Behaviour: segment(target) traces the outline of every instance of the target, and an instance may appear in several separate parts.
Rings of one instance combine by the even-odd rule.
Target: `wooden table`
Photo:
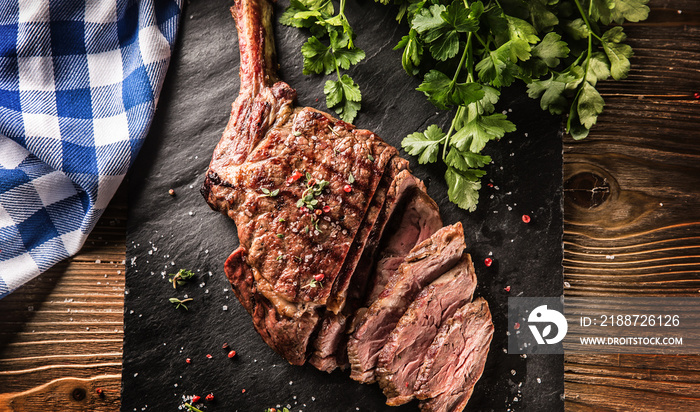
[[[566,296],[646,295],[693,296],[700,295],[700,100],[693,95],[700,92],[700,0],[651,0],[652,15],[645,23],[625,25],[634,54],[630,76],[626,81],[603,84],[600,88],[606,101],[605,111],[589,137],[577,143],[566,137],[564,159],[565,193],[564,275]],[[119,408],[122,339],[123,335],[123,301],[127,200],[124,183],[78,255],[63,262],[0,301],[0,411],[90,410],[111,412]],[[565,362],[566,410],[578,411],[607,410],[681,411],[700,410],[700,356],[566,355]]]

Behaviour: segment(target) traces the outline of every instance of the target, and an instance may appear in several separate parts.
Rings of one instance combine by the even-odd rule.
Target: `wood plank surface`
[[[78,255],[57,265],[0,301],[0,411],[118,411],[120,403],[123,322],[127,200],[126,187],[123,183]]]
[[[589,137],[579,143],[566,138],[564,152],[565,208],[564,258],[565,296],[700,296],[700,101],[693,95],[700,90],[700,1],[650,1],[653,10],[648,22],[627,25],[628,41],[635,53],[629,78],[620,82],[606,82],[599,87],[606,102],[605,111]],[[700,356],[602,355],[566,354],[565,359],[565,404],[568,411],[683,411],[700,410]]]
[[[565,294],[569,296],[698,296],[700,289],[700,102],[693,94],[700,91],[700,2],[695,0],[651,0],[652,14],[647,22],[626,25],[629,41],[635,51],[629,78],[621,82],[605,82],[600,88],[606,101],[605,111],[588,139],[577,142],[565,138],[565,210],[564,258]],[[0,301],[0,411],[88,410],[93,411],[116,411],[119,407],[123,313],[125,234],[127,207],[126,191],[122,186],[78,255],[58,265]],[[700,356],[603,355],[570,354],[565,357],[565,383],[566,409],[572,411],[679,411],[700,410]]]

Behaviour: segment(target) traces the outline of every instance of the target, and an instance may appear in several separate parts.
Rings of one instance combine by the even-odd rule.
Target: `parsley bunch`
[[[334,110],[345,122],[352,122],[361,106],[361,93],[358,85],[346,74],[341,75],[340,69],[347,70],[365,58],[365,52],[354,45],[355,35],[344,13],[345,7],[345,0],[340,0],[338,13],[336,15],[331,0],[291,0],[290,5],[279,19],[282,24],[294,27],[310,29],[312,36],[302,45],[301,50],[303,57],[303,74],[323,74],[327,75],[335,72],[338,80],[329,80],[325,83],[324,90],[327,107]]]
[[[409,154],[417,156],[420,164],[433,163],[440,159],[448,166],[445,175],[450,200],[462,208],[472,211],[476,209],[481,178],[485,173],[483,166],[491,162],[491,157],[480,154],[487,143],[515,130],[515,125],[503,114],[494,112],[494,106],[500,98],[500,88],[510,86],[517,78],[527,84],[529,97],[540,100],[541,108],[555,114],[568,114],[566,130],[575,139],[585,138],[603,109],[604,101],[595,87],[597,82],[611,77],[617,80],[627,77],[631,47],[623,43],[626,37],[620,25],[604,30],[600,25],[644,20],[648,15],[647,0],[495,0],[489,1],[395,0],[399,7],[398,20],[407,19],[410,30],[394,49],[403,49],[402,66],[409,75],[423,75],[423,81],[418,88],[439,109],[455,109],[455,114],[446,133],[435,123],[424,130],[405,137],[401,145]]]
[[[424,131],[410,134],[403,139],[402,147],[422,164],[435,163],[440,159],[448,166],[445,174],[449,199],[460,207],[472,211],[476,209],[484,166],[492,160],[481,152],[490,141],[498,140],[517,128],[504,114],[494,112],[502,89],[520,80],[526,83],[529,97],[539,100],[542,109],[558,115],[567,115],[566,130],[575,140],[585,138],[604,108],[604,101],[596,87],[598,82],[611,77],[616,80],[624,79],[629,71],[632,48],[624,43],[626,36],[621,26],[605,27],[614,23],[637,22],[647,18],[649,10],[644,0],[393,0],[399,9],[396,20],[408,22],[409,30],[394,49],[402,49],[402,65],[407,74],[422,76],[423,80],[418,89],[440,110],[454,110],[454,116],[446,132],[436,124],[429,125]],[[340,74],[339,68],[346,69],[362,60],[366,54],[353,45],[354,34],[344,14],[345,0],[340,0],[340,11],[335,15],[331,0],[293,0],[281,18],[283,24],[310,29],[313,35],[302,47],[305,74],[337,72],[338,81],[329,80],[324,87],[328,107],[336,110],[343,120],[352,121],[360,107],[361,94],[359,88],[349,76]],[[390,0],[375,0],[387,5]],[[321,42],[327,35],[328,45]]]

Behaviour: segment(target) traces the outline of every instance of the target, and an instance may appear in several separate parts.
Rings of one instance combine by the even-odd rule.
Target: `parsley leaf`
[[[521,19],[511,16],[506,16],[506,18],[511,39],[520,39],[528,42],[529,43],[535,43],[540,40],[536,34],[537,32],[534,27],[527,22]],[[535,2],[538,0],[534,0]]]
[[[451,100],[454,104],[461,105],[467,105],[481,100],[485,97],[485,92],[481,84],[474,82],[468,82],[464,83],[458,83],[454,84],[454,91],[451,96]]]
[[[510,48],[501,49],[501,54],[497,51],[492,51],[477,64],[475,68],[478,72],[479,79],[484,82],[496,87],[508,86],[513,82],[516,69],[513,63],[510,59]],[[505,56],[503,52],[508,52]]]
[[[430,8],[421,10],[420,13],[415,15],[412,20],[411,27],[419,33],[422,34],[438,29],[447,24],[446,23],[441,16],[442,12],[446,10],[445,6],[437,4],[433,4]]]
[[[417,156],[420,164],[432,163],[436,162],[441,142],[445,135],[439,127],[433,124],[428,127],[424,132],[416,132],[405,137],[402,142],[402,146],[410,155]]]
[[[329,74],[335,69],[335,64],[333,60],[333,56],[329,47],[320,42],[320,40],[314,36],[312,36],[302,45],[301,50],[303,57],[304,55],[303,68],[303,73],[307,75],[310,74]]]
[[[626,20],[632,22],[637,22],[647,19],[649,12],[649,7],[647,6],[648,0],[615,0],[614,7],[611,13],[611,17],[614,22],[621,24]]]
[[[589,82],[585,82],[581,91],[581,93],[578,99],[577,108],[578,114],[580,119],[580,123],[589,129],[596,123],[597,117],[603,111],[604,101],[599,93]]]
[[[464,7],[461,1],[457,0],[447,7],[444,11],[440,13],[440,17],[457,32],[473,32],[477,30],[478,26],[477,15],[476,18],[472,15],[471,10]],[[483,4],[478,3],[481,7],[483,11]]]
[[[531,0],[526,2],[534,27],[539,32],[552,27],[558,24],[559,20],[555,14],[547,8],[547,4],[553,4],[554,2],[543,0]]]
[[[410,75],[414,75],[418,73],[418,67],[421,61],[423,50],[422,44],[417,37],[417,33],[415,29],[411,29],[408,35],[404,36],[394,49],[396,50],[402,47],[404,48],[402,55],[402,65],[405,71]]]
[[[541,98],[540,106],[544,110],[548,110],[550,113],[559,115],[567,112],[568,106],[567,99],[563,96],[566,85],[566,77],[563,82],[561,77],[556,77],[553,74],[550,79],[534,81],[528,85],[528,95],[532,98]]]
[[[532,48],[532,56],[539,58],[550,68],[556,68],[560,63],[561,59],[567,58],[570,51],[566,42],[562,41],[560,35],[554,32],[550,32],[543,38],[541,42]]]
[[[424,76],[424,80],[416,90],[421,91],[425,94],[429,101],[439,108],[445,110],[450,102],[449,96],[452,90],[452,80],[445,75],[444,73],[437,70],[431,70]]]
[[[479,179],[486,173],[477,169],[470,169],[470,171],[462,171],[449,166],[445,174],[445,179],[448,185],[448,196],[450,200],[461,208],[465,209],[471,212],[475,210],[478,203],[478,192],[481,187]]]
[[[480,168],[491,162],[491,157],[486,155],[480,155],[480,154],[468,151],[462,151],[452,146],[446,158],[446,163],[457,169],[463,171],[467,171],[474,168]]]
[[[602,39],[603,48],[610,62],[610,73],[614,79],[619,80],[626,77],[630,68],[630,63],[628,58],[632,56],[632,48],[628,45],[620,43],[626,39],[626,37],[621,26],[616,26],[603,34]]]
[[[461,150],[468,150],[475,153],[480,152],[485,146],[488,141],[498,139],[504,136],[506,132],[510,132],[515,131],[515,125],[511,122],[507,120],[506,115],[499,113],[486,116],[480,116],[466,123],[452,138],[455,146]]]
[[[328,80],[324,87],[324,93],[326,96],[326,103],[329,108],[333,109],[344,119],[353,119],[356,115],[360,108],[360,103],[362,96],[359,87],[349,76],[345,74],[338,81]]]

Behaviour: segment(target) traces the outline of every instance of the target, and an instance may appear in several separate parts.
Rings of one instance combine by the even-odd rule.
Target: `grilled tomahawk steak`
[[[410,173],[407,161],[398,156],[398,151],[370,131],[360,129],[313,108],[295,106],[296,90],[277,78],[272,28],[272,0],[237,0],[232,10],[238,33],[240,53],[240,92],[232,107],[229,123],[214,151],[201,191],[211,208],[224,213],[236,222],[240,245],[225,262],[225,272],[240,303],[251,315],[254,326],[265,342],[292,364],[303,365],[307,360],[321,370],[330,371],[349,362],[353,367],[353,377],[365,382],[374,381],[377,362],[384,342],[390,341],[379,365],[379,378],[392,403],[401,403],[415,397],[421,400],[421,409],[439,411],[462,408],[481,372],[492,330],[487,306],[481,305],[479,310],[454,309],[470,299],[476,279],[462,276],[468,260],[461,223],[443,228],[436,203],[426,194],[424,184]],[[442,355],[440,342],[466,340],[471,329],[484,335],[454,353]],[[449,378],[438,366],[443,356],[453,362],[469,359],[469,364],[459,370],[465,374]],[[412,351],[406,351],[401,337],[424,334],[424,342]],[[398,353],[407,353],[416,363],[407,370]],[[413,326],[409,320],[424,315],[435,318]],[[444,389],[432,381],[442,381]]]

